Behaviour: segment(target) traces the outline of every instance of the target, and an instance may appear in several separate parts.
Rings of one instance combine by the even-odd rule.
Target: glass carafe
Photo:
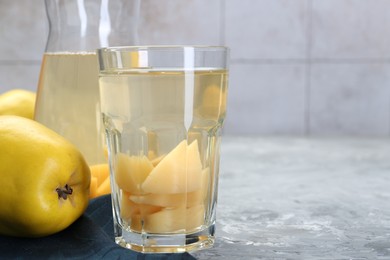
[[[99,106],[98,65],[96,53],[97,48],[108,46],[129,45],[135,45],[139,5],[139,0],[44,0],[49,24],[49,35],[42,62],[37,94],[35,113],[35,120],[47,126],[66,138],[79,148],[89,165],[105,163],[104,145]]]

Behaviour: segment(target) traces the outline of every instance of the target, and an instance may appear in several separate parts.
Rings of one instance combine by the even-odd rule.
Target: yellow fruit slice
[[[187,155],[187,176],[188,182],[194,182],[198,185],[191,184],[195,187],[194,188],[189,191],[196,190],[201,187],[201,181],[202,163],[200,157],[198,144],[197,140],[195,140],[188,146]]]
[[[170,194],[191,192],[200,189],[201,185],[201,176],[202,166],[199,153],[198,144],[196,140],[187,147],[187,141],[184,140],[162,159],[151,172],[142,185],[142,189],[145,193],[166,194]]]
[[[203,204],[208,192],[209,174],[209,168],[205,168],[201,173],[201,188],[196,191],[186,193],[168,194],[154,194],[154,193],[143,195],[131,195],[130,198],[133,202],[140,204],[145,204],[158,206],[163,207],[177,207],[181,206],[190,207],[197,205]]]
[[[136,214],[140,214],[140,210],[137,204],[130,200],[129,198],[130,194],[125,192],[124,192],[122,196],[120,206],[120,210],[121,218],[128,222],[132,221],[131,220],[131,217]]]
[[[166,155],[164,155],[157,157],[158,158],[154,158],[152,161],[151,159],[151,163],[154,167],[158,166],[156,165],[159,164],[161,161],[165,156]]]
[[[121,201],[121,217],[129,223],[130,221],[131,223],[131,218],[136,215],[145,216],[159,211],[163,208],[158,206],[148,205],[138,204],[129,199],[130,195],[129,193],[125,192],[124,191]]]
[[[96,179],[97,177],[97,185],[100,186],[106,179],[109,175],[109,168],[108,164],[97,164],[99,165],[94,165],[90,166],[91,174],[92,177],[93,175]]]
[[[129,156],[122,153],[116,155],[115,179],[119,188],[127,192],[134,194],[142,194],[141,185],[152,170],[153,166],[147,157],[143,156]]]
[[[151,233],[171,233],[185,230],[186,231],[190,231],[195,229],[201,226],[204,222],[204,205],[199,205],[189,208],[179,208],[171,209],[167,208],[160,211],[156,213],[148,215],[144,219],[144,230]]]
[[[142,218],[140,214],[133,214],[130,219],[127,221],[129,226],[130,226],[130,229],[137,232],[141,232],[142,230]]]
[[[89,198],[93,198],[97,197],[97,187],[98,189],[97,182],[97,178],[91,175],[90,191],[90,193]]]
[[[97,196],[101,196],[103,195],[110,194],[111,190],[110,183],[110,178],[108,175],[105,180],[104,180],[100,186],[98,186],[97,191]]]
[[[191,207],[203,203],[204,197],[204,192],[201,190],[188,193],[172,194],[154,194],[142,195],[138,196],[134,195],[130,196],[130,199],[134,202],[140,204],[145,204],[158,206],[163,207],[177,207],[182,206]]]
[[[145,204],[158,206],[165,207],[177,207],[183,205],[185,205],[187,197],[187,194],[181,194],[152,194],[137,196],[133,195],[129,198],[134,202],[140,204]]]
[[[109,176],[109,168],[108,164],[97,164],[99,165],[94,165],[90,166],[91,174],[90,199],[91,198],[93,198],[107,194],[111,192]]]

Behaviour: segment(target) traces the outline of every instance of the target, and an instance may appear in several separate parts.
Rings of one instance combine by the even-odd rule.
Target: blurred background
[[[226,45],[231,48],[231,56],[228,113],[224,131],[225,135],[278,135],[301,136],[363,136],[386,137],[390,135],[390,0],[184,0],[141,0],[138,44],[181,44]],[[0,0],[0,93],[16,87],[36,91],[41,61],[47,39],[48,27],[43,0]]]

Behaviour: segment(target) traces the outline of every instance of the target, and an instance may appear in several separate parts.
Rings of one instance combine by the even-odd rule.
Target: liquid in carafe
[[[38,87],[38,92],[35,116],[35,120],[41,123],[55,131],[73,143],[81,152],[89,165],[98,164],[105,162],[103,146],[103,134],[100,128],[100,122],[98,74],[97,58],[95,52],[60,52],[56,53],[45,53],[43,57],[39,82]]]

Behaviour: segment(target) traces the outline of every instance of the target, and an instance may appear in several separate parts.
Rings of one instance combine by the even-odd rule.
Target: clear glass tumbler
[[[101,108],[108,146],[111,181],[115,239],[119,245],[141,252],[186,252],[211,247],[214,242],[219,166],[219,153],[221,129],[225,118],[228,76],[228,49],[224,47],[192,46],[107,47],[98,50],[100,69],[99,79]]]

